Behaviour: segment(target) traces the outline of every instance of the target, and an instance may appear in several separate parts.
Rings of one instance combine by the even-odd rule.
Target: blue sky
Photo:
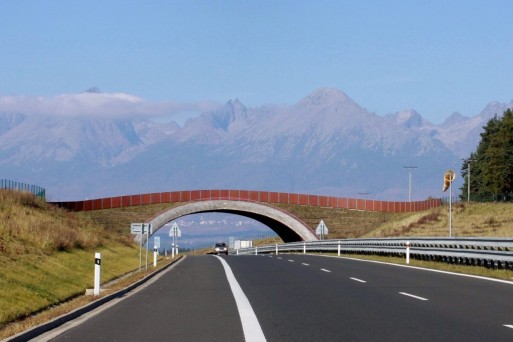
[[[334,87],[343,91],[366,109],[381,115],[412,108],[434,123],[440,123],[455,110],[469,117],[478,114],[489,101],[510,102],[513,98],[513,1],[503,0],[422,1],[418,0],[316,1],[291,0],[287,1],[192,1],[131,1],[127,0],[49,1],[5,0],[0,5],[0,98],[0,112],[6,103],[30,101],[35,112],[41,98],[50,101],[63,94],[76,94],[94,86],[109,94],[127,93],[152,107],[176,112],[193,108],[195,103],[212,101],[223,103],[234,97],[250,107],[268,104],[293,104],[317,88]]]

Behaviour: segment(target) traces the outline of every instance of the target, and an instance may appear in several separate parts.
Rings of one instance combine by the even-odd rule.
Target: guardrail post
[[[101,254],[99,253],[95,253],[95,263],[94,282],[94,286],[93,295],[97,296],[100,295],[100,282],[101,262]]]
[[[275,248],[276,248],[275,254],[278,255],[278,245],[277,243]]]
[[[338,254],[339,258],[341,254],[341,243],[342,242],[338,241]]]
[[[407,241],[406,244],[406,264],[409,264],[410,262],[410,249],[411,245],[409,241]]]

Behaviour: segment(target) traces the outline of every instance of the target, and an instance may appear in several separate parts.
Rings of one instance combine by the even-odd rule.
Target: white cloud
[[[169,101],[161,102],[151,102],[132,95],[121,93],[93,93],[86,92],[75,94],[65,94],[53,97],[29,96],[0,96],[0,113],[23,113],[31,115],[58,116],[91,116],[111,118],[116,117],[167,117],[186,112],[201,112],[210,110],[220,106],[216,103],[210,102],[182,103]]]

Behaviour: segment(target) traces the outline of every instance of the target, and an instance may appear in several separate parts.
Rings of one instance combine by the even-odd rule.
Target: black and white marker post
[[[101,263],[101,254],[99,253],[95,253],[95,263],[94,282],[94,288],[93,295],[97,296],[100,295],[100,283]]]
[[[409,264],[410,262],[410,251],[411,245],[410,241],[407,241],[406,244],[406,264]]]

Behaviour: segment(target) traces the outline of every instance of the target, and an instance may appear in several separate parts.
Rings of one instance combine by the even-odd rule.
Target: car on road
[[[228,255],[228,246],[223,242],[219,242],[221,243],[216,243],[214,247],[214,254],[218,255],[219,254],[223,254]]]

